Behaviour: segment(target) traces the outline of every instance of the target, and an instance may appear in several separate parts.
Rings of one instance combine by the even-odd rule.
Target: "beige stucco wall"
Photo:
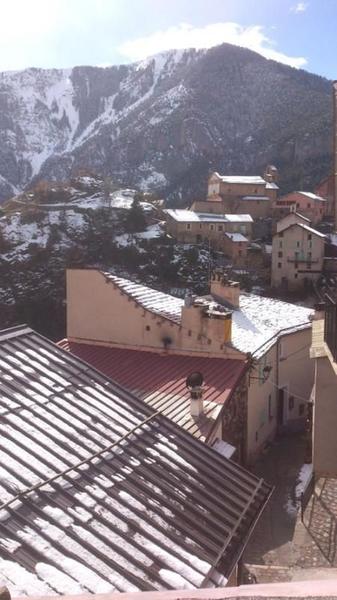
[[[277,386],[273,383],[277,377],[277,354],[276,343],[263,357],[257,361],[256,366],[251,373],[250,384],[248,390],[247,441],[247,460],[248,464],[254,462],[260,450],[264,447],[268,440],[272,440],[276,432],[277,424]],[[262,371],[265,365],[273,367],[269,376],[265,382],[262,381]],[[269,395],[271,399],[271,409],[269,414]]]
[[[279,341],[279,388],[286,388],[288,393],[284,408],[285,418],[285,423],[292,429],[303,427],[306,415],[306,405],[303,409],[304,411],[301,416],[301,406],[310,400],[311,393],[314,381],[314,364],[310,357],[311,333],[311,326],[307,329],[281,337]],[[293,402],[289,403],[289,396],[293,396]]]
[[[304,427],[306,412],[306,407],[302,416],[299,415],[299,405],[309,401],[314,379],[314,371],[312,361],[309,355],[311,340],[311,328],[284,335],[258,360],[254,369],[251,373],[248,397],[247,442],[248,463],[252,463],[266,443],[274,437],[278,428],[282,430],[296,430]],[[278,392],[280,388],[285,388],[283,407],[283,422],[279,424],[277,419],[278,405]],[[266,365],[272,367],[269,375],[265,382],[261,381],[263,377],[263,369]],[[294,407],[289,410],[289,395],[294,397]],[[270,412],[269,409],[269,397],[270,399]]]
[[[337,477],[337,376],[332,367],[328,357],[322,357],[315,360],[315,388],[313,418],[313,465],[316,478],[323,476],[333,477]]]
[[[287,215],[277,222],[276,227],[276,231],[278,232],[282,231],[292,224],[299,223],[310,226],[310,221],[306,220],[308,219],[302,216],[302,215],[295,212],[291,212],[287,214]]]
[[[67,273],[67,337],[73,341],[101,344],[162,352],[170,352],[190,354],[197,353],[208,356],[244,359],[244,355],[226,344],[226,332],[228,328],[222,319],[202,317],[195,307],[183,309],[181,326],[144,308],[105,277],[100,271],[92,269],[69,269]],[[170,337],[171,341],[169,348],[165,350],[163,342],[164,337]]]
[[[311,240],[308,239],[309,232],[298,226],[294,225],[283,231],[273,236],[272,251],[272,267],[271,282],[273,287],[279,287],[282,283],[282,278],[286,279],[289,289],[295,290],[303,287],[305,278],[311,281],[317,280],[321,273],[323,268],[324,254],[324,238],[311,233]],[[308,268],[306,260],[310,251],[311,253],[311,269]],[[298,260],[296,264],[295,260],[295,253],[298,252]],[[278,256],[280,251],[283,256]],[[281,267],[277,266],[281,263]]]

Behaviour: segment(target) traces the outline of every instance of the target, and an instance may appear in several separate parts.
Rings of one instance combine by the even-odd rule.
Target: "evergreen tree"
[[[139,194],[136,194],[133,201],[132,205],[127,214],[125,221],[125,231],[132,233],[143,231],[146,227],[146,220],[143,209],[140,204],[139,198]]]

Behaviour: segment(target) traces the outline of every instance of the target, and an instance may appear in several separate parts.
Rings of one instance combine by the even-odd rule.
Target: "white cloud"
[[[302,68],[308,61],[303,57],[295,57],[289,56],[275,49],[273,41],[266,36],[262,27],[258,25],[254,25],[245,27],[233,22],[220,22],[198,28],[186,23],[182,23],[177,26],[171,27],[163,31],[157,31],[150,35],[127,41],[118,47],[118,52],[130,61],[138,61],[155,54],[172,49],[195,48],[209,48],[226,42],[235,45],[248,48],[267,58],[289,65],[296,68]]]
[[[296,13],[302,13],[306,11],[308,7],[308,3],[304,2],[298,2],[298,3],[290,8],[290,11]]]

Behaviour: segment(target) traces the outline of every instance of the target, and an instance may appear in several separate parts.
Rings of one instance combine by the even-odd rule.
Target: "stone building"
[[[297,212],[310,220],[313,225],[314,225],[323,220],[327,212],[327,201],[326,199],[311,192],[299,191],[294,191],[275,200],[274,207],[274,215],[279,218],[281,218],[290,212]]]
[[[326,236],[305,224],[305,221],[302,216],[293,213],[294,216],[287,216],[278,223],[277,228],[277,233],[273,236],[272,251],[272,260],[271,283],[273,287],[293,291],[300,290],[308,287],[320,277],[323,271],[325,250]]]
[[[210,177],[208,181],[208,190],[207,199],[202,201],[196,201],[192,204],[191,209],[196,211],[222,214],[227,213],[250,214],[253,219],[270,217],[272,215],[273,205],[276,200],[277,196],[278,187],[270,174],[269,182],[259,176],[224,176],[214,172]]]
[[[210,244],[212,249],[224,252],[236,264],[240,265],[245,263],[248,248],[252,235],[253,218],[247,214],[227,214],[199,213],[191,210],[175,209],[168,209],[164,211],[166,216],[166,231],[180,243],[184,243],[199,244],[203,243]]]

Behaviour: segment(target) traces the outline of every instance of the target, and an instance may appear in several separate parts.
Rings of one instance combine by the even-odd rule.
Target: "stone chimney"
[[[195,297],[185,297],[185,301],[181,314],[181,324],[183,331],[185,337],[190,335],[190,340],[197,338],[197,342],[194,342],[195,347],[200,349],[205,346],[208,352],[210,350],[209,341],[213,344],[212,349],[214,350],[216,345],[220,348],[223,343],[231,342],[231,333],[232,311],[213,300],[212,296]]]
[[[210,290],[212,296],[217,302],[221,303],[228,302],[231,306],[235,308],[239,308],[240,300],[240,283],[229,280],[223,272],[219,271],[214,271],[211,275]]]

